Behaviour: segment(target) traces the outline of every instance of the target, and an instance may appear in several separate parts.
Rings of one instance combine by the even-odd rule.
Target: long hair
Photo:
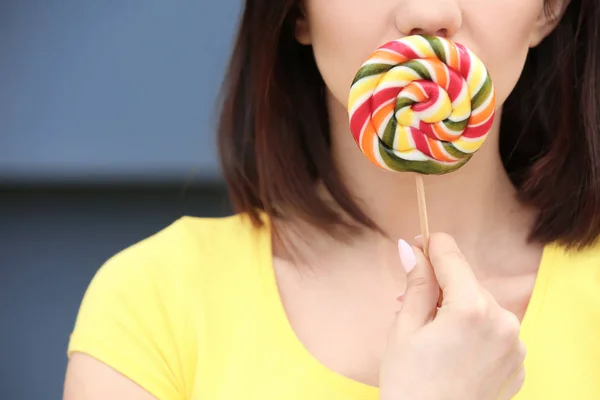
[[[324,84],[310,47],[300,45],[295,39],[295,23],[300,11],[297,0],[247,0],[223,88],[218,134],[218,143],[222,170],[235,211],[249,215],[255,224],[261,225],[260,212],[277,217],[282,210],[290,212],[317,227],[331,233],[346,229],[379,229],[352,199],[342,182],[330,153],[330,136]],[[600,27],[600,3],[596,0],[572,0],[556,28],[540,45],[529,52],[520,80],[504,105],[500,133],[500,151],[506,169],[524,203],[536,207],[539,213],[530,235],[530,240],[547,243],[556,241],[570,247],[584,247],[594,242],[600,234]],[[322,182],[336,203],[350,219],[344,219],[315,190],[316,181]]]

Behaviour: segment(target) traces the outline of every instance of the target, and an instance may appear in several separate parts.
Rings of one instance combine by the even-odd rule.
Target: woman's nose
[[[401,0],[396,12],[396,26],[399,32],[404,36],[419,34],[426,35],[432,35],[444,37],[453,37],[462,26],[462,12],[457,0]]]

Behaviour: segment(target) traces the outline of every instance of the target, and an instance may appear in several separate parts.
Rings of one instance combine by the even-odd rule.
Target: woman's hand
[[[426,259],[420,249],[413,248],[417,262],[409,274],[404,303],[391,330],[387,350],[380,369],[380,399],[385,400],[501,400],[512,398],[521,388],[524,382],[524,370],[525,346],[519,339],[520,323],[514,314],[500,307],[491,295],[478,284],[469,265],[458,248],[453,238],[445,234],[431,234],[429,246],[430,262]],[[440,288],[444,299],[438,311],[437,305]],[[410,271],[410,265],[404,265]]]

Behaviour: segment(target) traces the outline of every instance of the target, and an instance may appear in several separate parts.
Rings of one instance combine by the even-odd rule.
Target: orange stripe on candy
[[[492,101],[490,101],[486,107],[477,114],[472,114],[469,120],[469,125],[478,125],[481,123],[485,122],[491,115],[495,110],[495,103],[492,99]]]
[[[426,100],[427,96],[423,89],[422,89],[421,85],[414,84],[410,84],[403,89],[403,92],[406,93],[411,94],[416,100],[417,98],[417,102],[422,102]]]
[[[443,149],[439,148],[441,147],[441,143],[440,142],[436,140],[426,136],[426,138],[432,154],[436,160],[441,161],[449,162],[456,161],[453,159],[448,157]]]
[[[377,59],[380,60],[384,60],[392,64],[397,64],[402,63],[407,61],[406,57],[400,54],[384,50],[376,50],[369,58],[369,60]]]
[[[391,101],[390,103],[380,108],[372,117],[372,119],[373,125],[375,129],[379,129],[383,124],[385,120],[390,114],[394,114],[395,106],[394,101]]]
[[[365,156],[372,162],[377,165],[380,165],[379,161],[375,158],[374,139],[376,135],[377,137],[374,127],[370,121],[369,121],[365,127],[364,131],[361,137],[361,148]]]
[[[447,62],[446,64],[451,68],[457,71],[461,70],[460,69],[460,66],[458,53],[457,48],[453,45],[452,44],[448,46],[447,47],[448,50],[446,54]]]
[[[451,141],[456,139],[456,135],[452,135],[447,132],[441,125],[443,124],[441,123],[434,123],[436,124],[432,124],[432,128],[437,137],[441,140],[447,141]]]
[[[429,64],[434,71],[436,78],[435,82],[440,86],[446,90],[448,86],[448,77],[446,71],[445,65],[438,59],[427,59],[431,62]]]

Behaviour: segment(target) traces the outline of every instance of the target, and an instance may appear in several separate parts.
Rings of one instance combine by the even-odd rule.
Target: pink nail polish
[[[416,264],[416,258],[414,252],[409,244],[402,239],[398,241],[398,246],[401,263],[407,274],[411,272],[414,268]]]

